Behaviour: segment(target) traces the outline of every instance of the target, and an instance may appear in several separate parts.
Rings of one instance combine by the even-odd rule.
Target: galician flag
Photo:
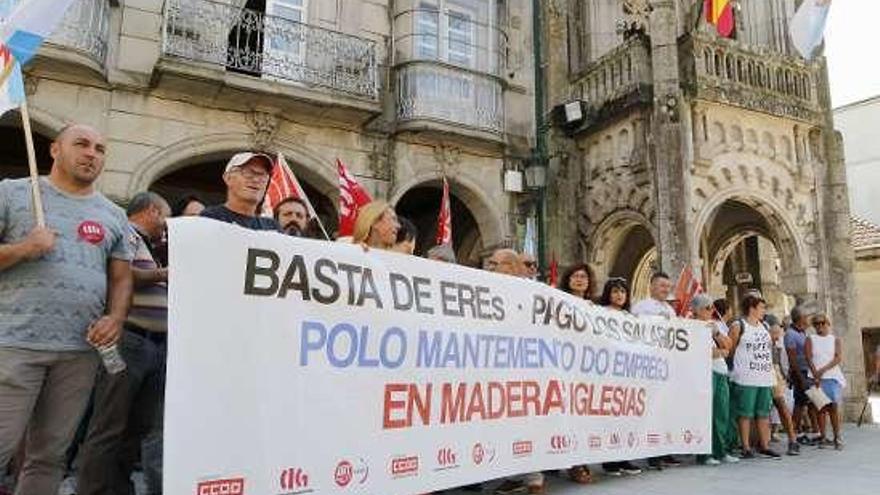
[[[45,38],[52,34],[58,24],[62,20],[73,0],[19,0],[12,8],[0,26],[0,43],[4,43],[16,61],[23,66],[35,55]]]
[[[0,0],[0,115],[11,109],[18,108],[25,100],[24,88],[21,67],[35,55],[44,39],[51,34],[63,17],[73,0]]]
[[[790,34],[793,45],[798,52],[807,60],[812,58],[815,50],[822,41],[827,18],[832,0],[804,0],[790,21]]]
[[[13,57],[11,53],[5,45],[0,44],[0,115],[12,109],[18,108],[25,100],[25,96],[22,75],[20,67]]]

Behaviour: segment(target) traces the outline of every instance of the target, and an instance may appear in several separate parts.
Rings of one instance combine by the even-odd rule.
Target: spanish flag
[[[716,26],[717,31],[720,36],[728,38],[732,37],[734,30],[735,21],[734,17],[732,0],[705,0],[704,6],[707,22]]]

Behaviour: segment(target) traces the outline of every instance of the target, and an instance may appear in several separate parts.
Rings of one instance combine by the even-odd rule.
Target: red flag
[[[548,284],[552,287],[557,287],[558,279],[558,263],[554,253],[551,254],[551,260],[549,268]]]
[[[291,197],[303,200],[306,204],[310,218],[316,218],[317,214],[299,182],[295,176],[284,158],[283,154],[279,153],[276,160],[268,187],[265,195],[263,215],[271,217],[276,206],[286,199]]]
[[[682,270],[675,288],[674,296],[676,301],[675,310],[676,314],[683,317],[688,311],[691,302],[696,295],[702,293],[703,289],[700,281],[694,277],[692,268],[689,263]]]
[[[350,173],[342,161],[337,158],[337,166],[339,178],[340,195],[339,202],[339,223],[338,236],[341,237],[353,235],[355,222],[360,208],[372,201],[371,196],[357,181]]]
[[[449,185],[447,180],[444,176],[443,181],[443,192],[441,202],[440,211],[438,217],[437,231],[435,241],[436,246],[445,244],[452,245],[452,232],[451,211],[449,195]]]
[[[715,26],[717,31],[720,36],[728,38],[732,37],[734,31],[735,19],[731,0],[705,0],[704,7],[707,22]]]

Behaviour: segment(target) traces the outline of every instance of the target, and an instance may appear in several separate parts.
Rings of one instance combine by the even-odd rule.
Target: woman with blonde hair
[[[395,211],[387,202],[380,200],[375,200],[362,207],[359,211],[354,225],[353,240],[354,244],[361,244],[371,248],[389,250],[393,248],[396,242],[399,225]]]

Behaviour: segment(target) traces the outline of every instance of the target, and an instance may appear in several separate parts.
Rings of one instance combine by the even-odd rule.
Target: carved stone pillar
[[[695,263],[697,250],[693,243],[692,227],[689,221],[690,209],[690,176],[684,153],[686,134],[681,118],[685,113],[680,81],[678,49],[677,43],[676,2],[669,0],[651,0],[650,25],[652,52],[653,82],[655,99],[649,146],[649,155],[652,166],[656,205],[656,222],[658,229],[658,248],[661,268],[675,278],[686,263]]]

